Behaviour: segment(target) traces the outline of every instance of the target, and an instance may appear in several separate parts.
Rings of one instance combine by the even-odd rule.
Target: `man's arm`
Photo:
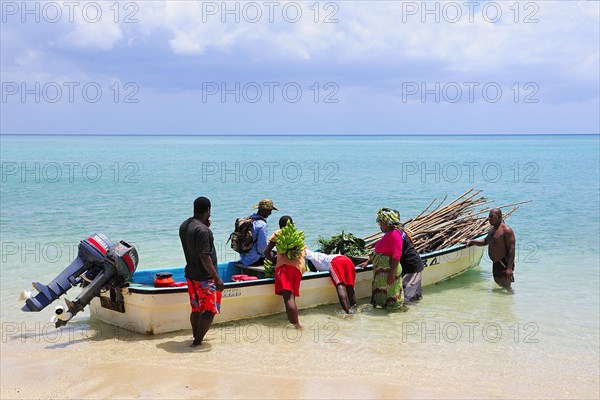
[[[264,252],[264,256],[272,262],[275,263],[276,261],[275,257],[273,257],[273,250],[275,247],[277,242],[270,240]]]
[[[212,260],[210,256],[211,250],[211,236],[209,232],[203,231],[196,231],[196,246],[200,253],[199,257],[203,267],[214,279],[217,290],[222,291],[224,287],[223,282],[213,264]]]
[[[205,253],[200,254],[200,259],[205,270],[212,276],[215,281],[215,283],[217,290],[222,291],[224,288],[224,284],[212,262],[210,255]]]
[[[257,250],[261,255],[265,256],[266,254],[266,249],[268,245],[268,235],[267,226],[264,222],[258,226],[257,233],[257,241],[256,239]]]
[[[507,256],[508,258],[508,262],[507,269],[512,271],[514,268],[515,251],[516,243],[516,239],[513,231],[510,227],[506,226],[504,233],[504,238],[507,248],[508,252]]]
[[[484,246],[488,245],[489,241],[488,239],[489,237],[489,233],[484,239],[476,240],[472,240],[468,239],[464,242],[467,247],[472,246],[470,245],[480,246]]]

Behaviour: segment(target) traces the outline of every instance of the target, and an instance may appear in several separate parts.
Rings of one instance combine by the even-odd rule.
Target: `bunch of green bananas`
[[[298,230],[288,221],[285,227],[281,229],[281,230],[277,236],[276,243],[277,250],[279,254],[285,254],[291,261],[299,258],[304,247],[304,232]]]
[[[273,278],[274,274],[274,266],[272,262],[268,259],[265,259],[263,264],[264,266],[265,274],[265,278]]]

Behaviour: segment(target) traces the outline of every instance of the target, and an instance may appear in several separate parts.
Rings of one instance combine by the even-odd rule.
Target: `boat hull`
[[[103,293],[89,304],[91,315],[113,325],[136,332],[148,334],[157,334],[186,329],[190,329],[189,317],[190,313],[189,299],[186,287],[162,288],[154,288],[147,279],[155,273],[165,271],[182,275],[183,267],[169,269],[137,271],[132,284],[127,288],[113,290]],[[261,279],[253,281],[226,283],[221,304],[221,309],[214,322],[219,323],[279,313],[285,310],[281,297],[274,294],[274,279]],[[459,246],[422,256],[425,265],[422,281],[423,286],[434,284],[457,275],[479,264],[483,254],[483,248]],[[328,271],[304,274],[300,288],[300,296],[295,299],[300,309],[339,302]],[[371,296],[372,266],[364,269],[357,268],[355,287],[357,298],[363,298]],[[236,262],[219,264],[219,273],[225,280],[229,280],[235,271]],[[140,280],[146,279],[146,283],[136,283],[136,277],[139,273]]]

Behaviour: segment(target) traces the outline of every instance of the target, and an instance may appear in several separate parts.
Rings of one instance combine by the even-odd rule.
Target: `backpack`
[[[234,227],[234,231],[230,235],[228,242],[231,241],[231,248],[238,253],[246,253],[252,249],[256,240],[253,236],[253,222],[256,220],[266,220],[262,217],[254,218],[250,217],[237,218]]]

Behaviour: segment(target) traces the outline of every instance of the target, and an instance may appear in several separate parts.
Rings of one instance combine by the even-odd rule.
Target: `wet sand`
[[[381,319],[389,321],[396,317],[380,314],[343,318],[330,307],[305,312],[303,316],[304,329],[299,332],[286,325],[282,315],[216,326],[210,331],[204,344],[197,348],[191,348],[191,330],[155,336],[146,336],[118,329],[97,321],[80,320],[60,334],[46,327],[28,328],[28,332],[3,332],[1,370],[1,399],[50,398],[358,398],[598,398],[598,380],[585,365],[569,373],[555,374],[542,346],[516,346],[507,353],[505,345],[464,341],[455,342],[428,340],[403,336],[392,330],[379,334]]]
[[[201,347],[190,348],[190,333],[185,331],[157,336],[145,336],[124,332],[115,335],[109,331],[102,338],[94,337],[62,341],[51,344],[36,341],[35,336],[28,337],[35,343],[24,345],[18,340],[4,347],[2,353],[2,399],[49,398],[296,398],[355,398],[446,397],[441,389],[413,389],[408,382],[394,379],[386,374],[378,374],[374,365],[356,365],[352,363],[353,354],[345,354],[342,358],[355,371],[348,375],[346,366],[336,370],[337,357],[328,360],[328,349],[318,348],[311,353],[300,354],[298,347],[313,342],[312,338],[294,343],[278,340],[271,343],[269,339],[249,344],[241,335],[238,342],[234,333],[224,339],[219,335],[210,335]],[[251,357],[240,359],[241,355],[247,355],[247,346],[255,346]],[[276,328],[272,331],[279,337],[282,328]],[[90,333],[75,333],[75,337]]]

